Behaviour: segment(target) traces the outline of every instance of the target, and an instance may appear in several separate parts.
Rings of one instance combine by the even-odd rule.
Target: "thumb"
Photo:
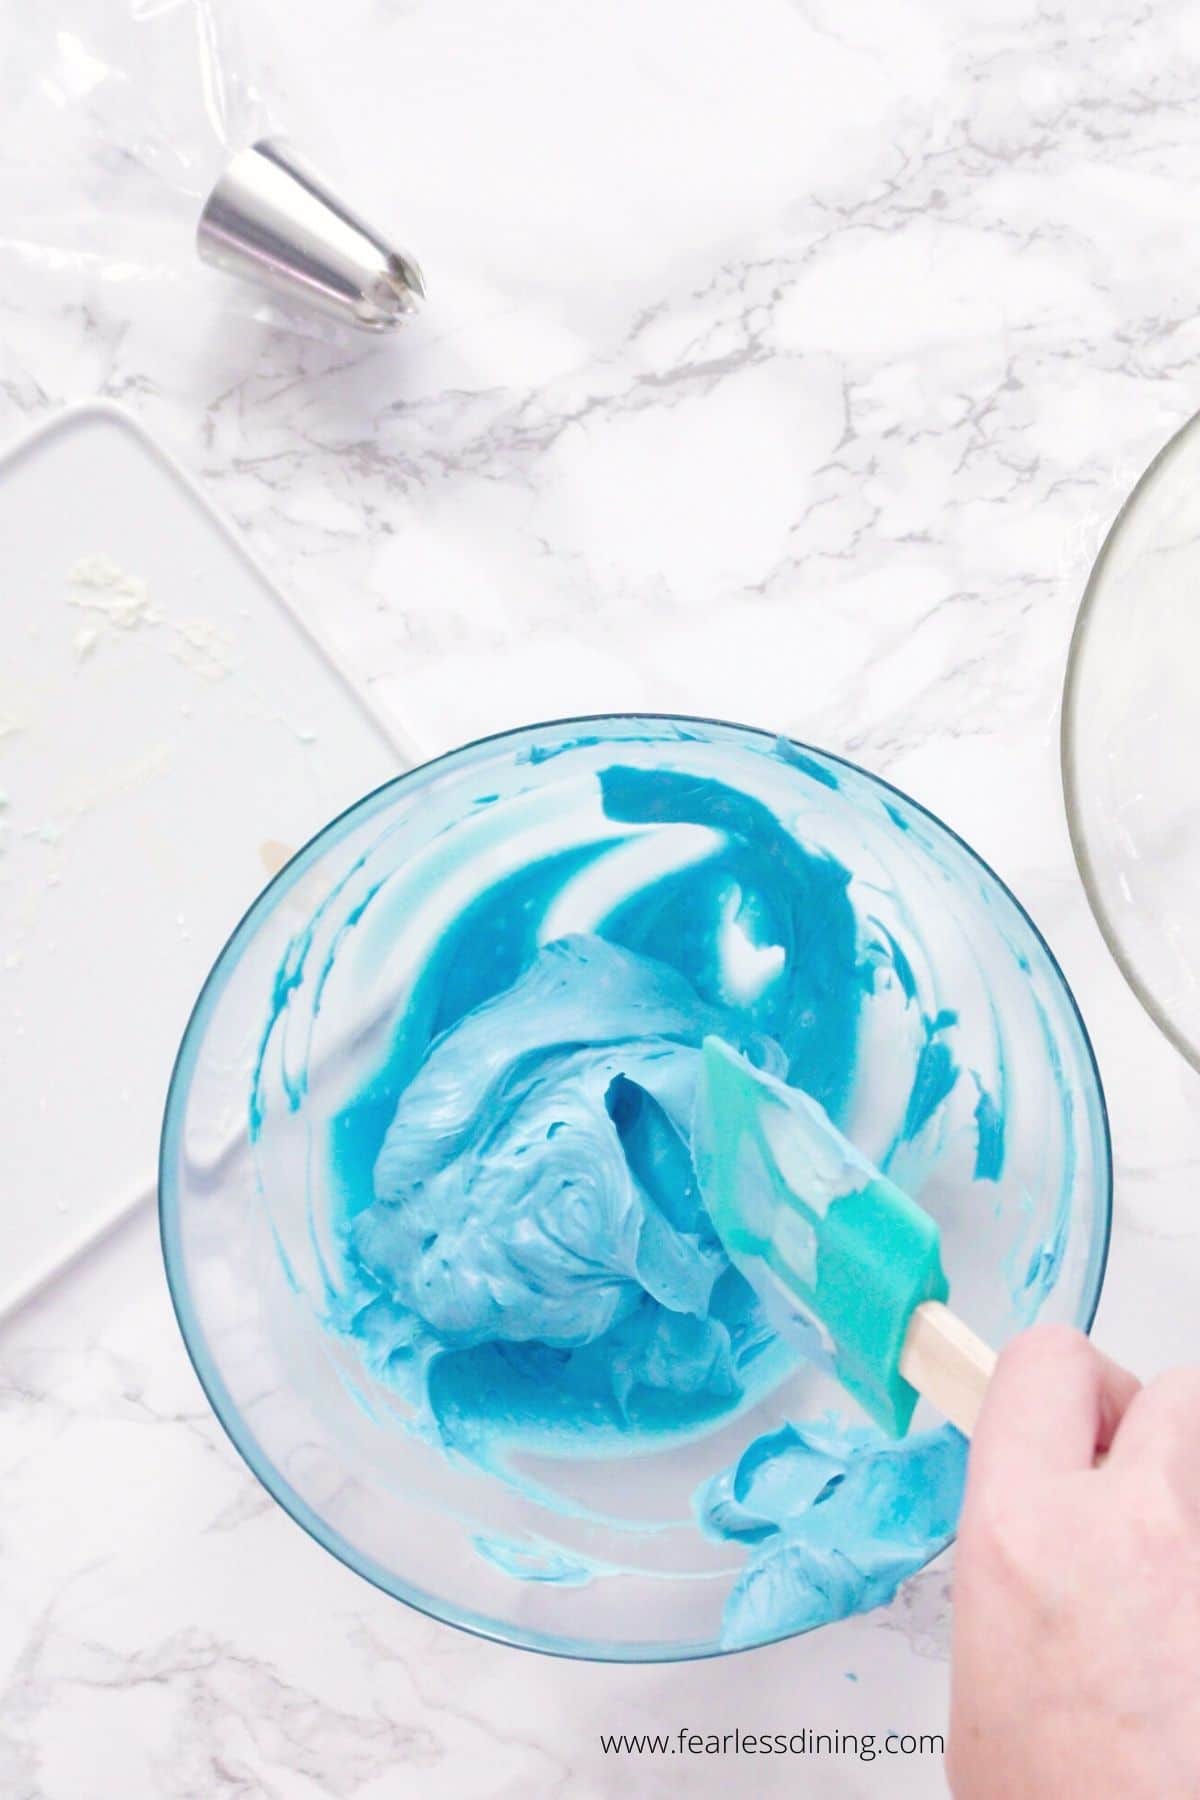
[[[1061,1473],[1092,1468],[1098,1451],[1107,1450],[1123,1414],[1140,1387],[1135,1377],[1096,1350],[1083,1333],[1058,1324],[1033,1327],[1004,1347],[989,1385],[972,1441],[970,1464],[971,1482],[1022,1482],[1046,1473]]]

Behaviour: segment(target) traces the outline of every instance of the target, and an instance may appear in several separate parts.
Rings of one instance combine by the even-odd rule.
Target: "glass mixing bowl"
[[[1200,611],[1194,586],[1200,565],[1200,420],[1193,420],[1172,439],[1147,469],[1114,523],[1095,563],[1076,622],[1067,668],[1062,713],[1062,763],[1068,820],[1076,858],[1095,917],[1122,972],[1147,1011],[1194,1067],[1200,1068],[1200,955],[1195,923],[1200,896],[1200,808],[1196,803],[1195,771],[1200,761],[1200,711],[1196,704],[1196,671],[1200,650]]]
[[[844,1125],[869,1153],[880,1156],[898,1105],[895,1071],[907,1013],[894,974],[926,1004],[928,1045],[950,1035],[961,1067],[984,1072],[963,1082],[892,1170],[939,1220],[954,1303],[995,1344],[1039,1316],[1089,1326],[1098,1298],[1108,1244],[1111,1175],[1105,1106],[1089,1041],[1061,972],[1033,924],[999,879],[946,826],[882,781],[840,760],[744,727],[700,720],[616,716],[539,725],[472,744],[393,780],[335,820],[279,873],[234,931],[201,993],[181,1046],[167,1102],[160,1166],[161,1225],[169,1283],[188,1351],[220,1420],[250,1467],[292,1517],[346,1564],[394,1596],[438,1618],[508,1643],[570,1655],[633,1661],[693,1657],[722,1650],[722,1611],[751,1551],[698,1530],[695,1495],[762,1433],[854,1408],[827,1375],[789,1356],[740,1406],[655,1441],[597,1441],[594,1454],[523,1456],[520,1482],[505,1482],[406,1426],[411,1415],[396,1390],[368,1373],[354,1344],[326,1325],[338,1291],[339,1136],[356,1095],[355,1128],[377,1147],[396,1099],[371,1093],[400,1009],[416,1004],[404,944],[419,943],[428,909],[469,900],[472,869],[517,870],[561,841],[583,842],[592,830],[600,773],[612,765],[723,782],[766,799],[798,839],[843,864],[863,945],[892,944],[858,1048],[859,1077]],[[620,842],[626,876],[647,847]],[[1007,1120],[1002,1167],[993,1130],[998,1108]]]

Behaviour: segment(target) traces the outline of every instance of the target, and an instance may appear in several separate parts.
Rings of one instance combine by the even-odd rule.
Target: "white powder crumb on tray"
[[[66,598],[69,605],[101,616],[118,630],[132,631],[144,625],[155,625],[161,622],[161,615],[151,603],[148,584],[142,577],[128,574],[111,556],[97,552],[77,559],[68,570],[68,581],[71,591]]]
[[[233,665],[232,647],[225,631],[213,622],[205,619],[194,619],[178,623],[168,622],[174,638],[171,648],[174,656],[197,674],[210,681],[221,680],[231,672]]]
[[[124,579],[125,572],[113,558],[102,552],[94,552],[80,557],[71,566],[68,572],[68,580],[72,585],[100,588],[110,587]]]
[[[186,620],[173,619],[151,599],[148,581],[140,576],[128,574],[114,558],[100,551],[78,558],[68,570],[67,604],[90,615],[91,622],[77,631],[72,642],[80,661],[91,654],[107,627],[131,633],[144,627],[163,627],[168,635],[170,653],[198,676],[208,681],[220,681],[234,669],[235,661],[228,633],[217,623],[202,618]]]

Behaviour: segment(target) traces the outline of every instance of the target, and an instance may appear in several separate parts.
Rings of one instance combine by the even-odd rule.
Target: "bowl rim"
[[[1105,896],[1099,874],[1100,858],[1094,854],[1084,822],[1082,794],[1085,779],[1079,740],[1085,682],[1082,668],[1086,649],[1095,639],[1101,591],[1125,530],[1143,499],[1200,430],[1200,414],[1181,425],[1155,453],[1124,500],[1109,527],[1092,564],[1073,623],[1064,673],[1060,711],[1059,754],[1061,779],[1068,832],[1078,873],[1094,918],[1114,962],[1147,1015],[1192,1068],[1200,1072],[1200,1043],[1189,1039],[1138,967]]]
[[[594,1643],[578,1648],[561,1639],[506,1625],[492,1617],[439,1604],[434,1596],[406,1585],[320,1518],[257,1443],[207,1349],[198,1320],[192,1328],[178,1227],[178,1196],[173,1173],[190,1079],[209,1016],[261,916],[270,912],[316,857],[361,814],[368,815],[392,790],[442,764],[488,746],[549,730],[621,723],[709,727],[776,744],[781,739],[800,751],[848,770],[902,802],[947,835],[1005,895],[1040,948],[1061,987],[1078,1032],[1095,1091],[1102,1152],[1097,1241],[1093,1245],[1093,1291],[1084,1295],[1078,1324],[1090,1333],[1104,1284],[1112,1234],[1114,1176],[1109,1111],[1095,1051],[1073,989],[1042,932],[1011,888],[967,841],[932,810],[883,777],[844,756],[779,731],[696,714],[622,711],[550,718],[485,734],[399,772],[350,803],[318,830],[272,875],[230,931],[196,997],[176,1054],[165,1101],[158,1160],[157,1204],[161,1247],[168,1292],[187,1355],[218,1422],[241,1459],[279,1506],[305,1533],[353,1573],[425,1617],[496,1645],[577,1661],[628,1665],[702,1661],[769,1647],[820,1627],[781,1631],[750,1645],[646,1643],[635,1648]],[[927,1567],[955,1541],[953,1532],[933,1550],[922,1567]]]

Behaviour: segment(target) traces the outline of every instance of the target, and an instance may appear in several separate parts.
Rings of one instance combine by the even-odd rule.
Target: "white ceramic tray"
[[[118,408],[98,404],[70,409],[0,459],[0,1220],[0,1313],[12,1308],[140,1201],[152,1195],[161,1112],[176,1047],[200,984],[241,913],[281,861],[349,802],[417,759],[401,728],[375,717],[186,475]]]

